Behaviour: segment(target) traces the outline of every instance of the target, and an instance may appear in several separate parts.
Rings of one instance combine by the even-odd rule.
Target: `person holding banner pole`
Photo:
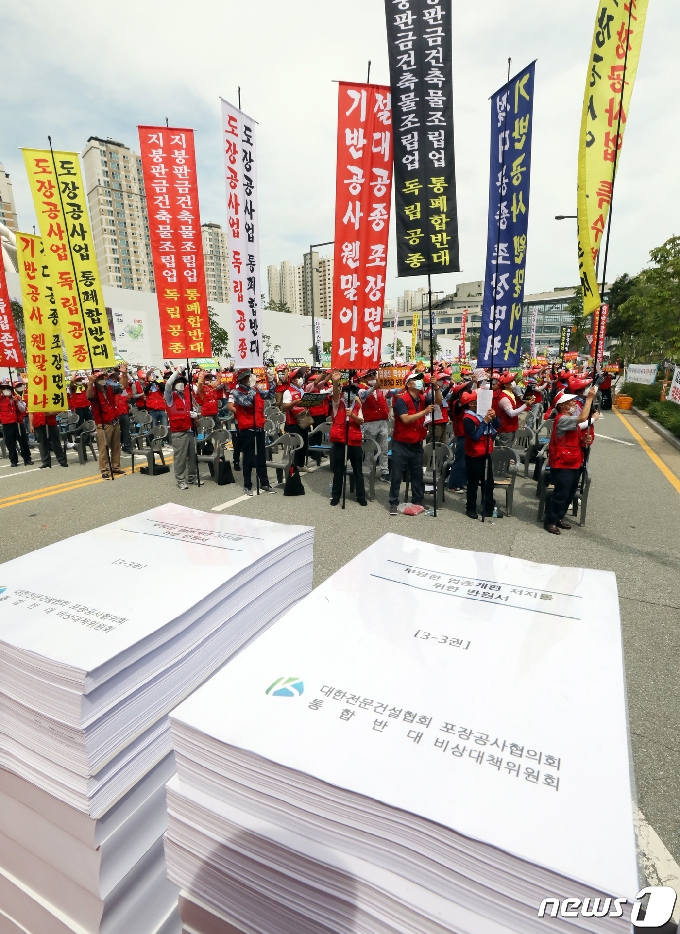
[[[389,427],[389,413],[386,395],[384,391],[378,387],[377,370],[369,370],[365,376],[365,381],[368,388],[362,391],[361,395],[364,423],[363,428],[364,436],[375,441],[380,449],[379,459],[380,479],[384,482],[389,482],[388,449]]]
[[[404,391],[393,398],[394,424],[392,442],[391,482],[389,496],[390,516],[398,515],[399,491],[403,475],[407,470],[411,484],[411,502],[415,505],[422,505],[424,493],[423,456],[423,442],[427,435],[425,419],[434,409],[434,404],[427,404],[432,395],[423,393],[424,385],[421,373],[412,372],[406,375]],[[441,393],[437,387],[434,391],[434,402],[441,406],[442,402]]]

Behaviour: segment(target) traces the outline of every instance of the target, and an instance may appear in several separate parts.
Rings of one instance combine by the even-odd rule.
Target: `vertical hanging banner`
[[[533,361],[536,355],[536,337],[537,325],[538,309],[535,305],[532,311],[530,344],[530,355]]]
[[[593,318],[593,331],[589,341],[591,352],[596,364],[602,364],[604,357],[604,348],[609,305],[605,303],[594,309]],[[599,341],[598,338],[598,330],[599,332]]]
[[[27,404],[30,412],[60,412],[68,409],[65,382],[65,366],[62,348],[62,339],[57,302],[42,238],[34,235],[17,233],[17,252],[26,334],[28,393]]]
[[[560,332],[559,357],[564,359],[564,355],[569,351],[571,332],[571,325],[562,325]]]
[[[13,368],[23,367],[25,363],[12,312],[10,298],[7,285],[5,269],[0,254],[0,366]]]
[[[459,352],[459,361],[467,360],[467,355],[466,346],[468,309],[465,309],[462,314],[461,321]]]
[[[317,354],[317,359],[321,362],[323,354],[323,336],[321,319],[316,318],[314,323],[315,325],[315,343]]]
[[[362,369],[380,364],[392,180],[392,120],[389,88],[377,85],[340,82],[338,94],[338,118],[332,336],[332,366],[346,369]]]
[[[618,3],[614,0],[599,0],[590,58],[587,71],[578,152],[578,189],[577,196],[579,272],[583,294],[584,314],[588,315],[601,304],[595,267],[609,212],[613,190],[615,163],[621,150],[640,54],[648,4],[648,0],[630,0]]]
[[[398,330],[398,326],[399,318],[398,311],[395,311],[394,318],[393,341],[393,360],[397,361],[396,360],[397,352]]]
[[[24,149],[23,153],[53,287],[70,369],[85,368],[92,369],[114,365],[114,354],[87,207],[87,197],[80,167],[78,153]]]
[[[415,358],[419,323],[419,314],[414,311],[412,324],[411,339],[410,358],[411,362]]]
[[[453,121],[451,0],[385,0],[386,18],[394,124],[394,175],[398,276],[415,276],[459,271],[459,252]]]
[[[159,313],[163,356],[170,359],[212,357],[199,205],[193,129],[139,126],[140,151],[147,202],[151,245]]]
[[[231,268],[233,337],[233,355],[239,367],[261,366],[263,361],[261,296],[260,287],[259,221],[257,194],[257,164],[255,134],[256,122],[230,103],[221,98],[225,178],[228,222],[227,235]]]
[[[521,336],[528,226],[535,63],[530,63],[491,97],[491,142],[487,252],[483,306],[477,367],[493,366],[502,368],[518,366],[521,355]]]

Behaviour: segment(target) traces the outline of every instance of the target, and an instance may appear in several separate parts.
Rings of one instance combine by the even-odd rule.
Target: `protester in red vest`
[[[482,490],[482,499],[485,516],[492,516],[495,503],[493,496],[493,475],[490,456],[493,449],[494,439],[501,424],[492,407],[483,416],[477,412],[477,392],[462,394],[461,401],[465,406],[463,425],[465,433],[464,448],[468,481],[467,492],[466,515],[474,519],[478,519],[477,504],[477,492],[480,485]],[[497,515],[500,519],[503,515],[498,509]]]
[[[493,406],[500,423],[500,429],[496,438],[497,443],[507,446],[512,446],[515,434],[519,427],[518,416],[528,409],[525,403],[517,404],[517,399],[511,387],[514,383],[515,376],[510,373],[502,373],[492,379],[493,397]]]
[[[585,445],[592,443],[592,438],[583,435],[588,428],[588,422],[593,401],[598,390],[592,386],[587,395],[583,409],[579,412],[576,396],[563,390],[555,397],[554,404],[557,413],[553,425],[548,450],[548,461],[550,468],[550,479],[554,487],[546,508],[544,523],[545,531],[559,535],[563,529],[568,530],[572,526],[563,520],[576,494],[581,468],[583,464]],[[599,419],[599,413],[595,412],[592,416],[592,421]]]
[[[388,463],[389,413],[386,393],[378,387],[377,370],[369,370],[365,376],[366,389],[361,392],[362,412],[364,420],[363,430],[365,437],[376,441],[380,448],[379,462],[380,474],[380,479],[385,482],[389,482],[390,478]]]
[[[93,371],[89,377],[86,393],[91,405],[93,418],[97,427],[97,440],[99,455],[99,466],[103,479],[111,479],[111,471],[115,474],[124,474],[120,467],[120,454],[121,440],[116,399],[116,395],[127,389],[127,367],[123,364],[120,369],[120,384],[113,384],[103,371]]]
[[[458,494],[465,493],[467,485],[467,477],[464,444],[465,440],[465,431],[463,425],[463,420],[465,412],[465,407],[461,400],[461,394],[472,389],[472,381],[465,381],[453,386],[448,396],[449,404],[449,414],[455,441],[454,456],[448,480],[448,489]]]
[[[343,392],[340,387],[341,373],[335,369],[332,374],[332,403],[333,419],[329,439],[332,443],[331,462],[333,473],[331,506],[338,505],[342,492],[345,469],[345,450],[347,454],[347,459],[352,467],[354,477],[357,502],[362,506],[367,506],[363,473],[362,432],[361,428],[363,421],[361,398],[358,393],[354,393],[353,402],[351,389]],[[347,394],[349,390],[351,407],[348,413]]]
[[[89,400],[86,393],[87,377],[82,370],[72,376],[67,391],[67,396],[69,409],[78,415],[77,429],[84,421],[91,420],[92,414]]]
[[[270,486],[266,466],[266,439],[264,431],[265,418],[264,414],[265,400],[274,401],[276,396],[276,383],[272,380],[258,387],[256,376],[249,370],[242,370],[237,375],[237,384],[230,394],[229,409],[234,413],[238,428],[243,464],[244,492],[248,495],[253,495],[252,484],[252,468],[255,467],[260,489],[267,493],[276,493],[275,489]]]
[[[129,381],[129,396],[132,402],[137,408],[141,410],[146,408],[146,395],[144,391],[144,385],[139,376],[145,377],[143,371],[138,371],[137,378],[132,379],[131,380],[128,373]]]
[[[389,497],[391,517],[398,514],[399,492],[403,473],[408,467],[412,493],[411,502],[415,505],[422,505],[424,496],[423,457],[423,442],[427,434],[425,419],[434,409],[433,403],[442,406],[442,396],[438,387],[433,391],[423,392],[424,384],[422,373],[412,372],[405,377],[405,391],[393,398],[394,425],[392,441],[391,466],[391,481]]]
[[[304,392],[319,394],[324,391],[330,379],[330,375],[326,372],[322,370],[317,372],[313,371],[310,375],[311,377],[304,387]],[[312,429],[325,422],[329,413],[328,400],[328,396],[324,396],[318,405],[310,406],[307,413],[314,419]]]
[[[187,477],[188,472],[188,483],[197,484],[197,470],[196,449],[192,418],[191,395],[184,369],[177,368],[165,384],[164,396],[170,427],[174,459],[173,464],[175,477],[179,490],[188,490]]]
[[[132,441],[130,433],[130,426],[129,403],[131,399],[131,384],[129,380],[126,390],[121,388],[121,392],[115,396],[116,403],[116,407],[120,429],[121,445],[123,451],[128,454],[132,454]],[[120,380],[120,370],[115,370],[113,374],[113,380],[118,384]]]
[[[435,442],[446,443],[446,437],[447,425],[449,420],[448,403],[448,397],[451,391],[450,373],[443,371],[435,374],[435,378],[441,392],[443,403],[438,412],[437,408],[433,413],[434,430]]]
[[[199,373],[196,388],[196,393],[198,402],[201,407],[201,416],[214,418],[218,412],[218,401],[217,394],[213,385],[213,378],[211,374],[206,374],[202,369]]]
[[[18,467],[18,458],[17,443],[19,445],[25,466],[29,466],[33,463],[27,443],[20,434],[20,427],[26,412],[26,404],[20,400],[13,387],[8,383],[3,383],[0,389],[0,420],[3,430],[3,435],[8,452],[11,467]]]
[[[307,469],[305,465],[308,446],[308,438],[311,425],[310,417],[305,407],[296,404],[303,395],[303,387],[305,383],[306,366],[291,372],[287,389],[283,393],[281,405],[286,417],[284,432],[297,434],[303,439],[303,447],[294,453],[295,464],[301,472]]]
[[[152,419],[152,427],[159,425],[167,425],[167,409],[164,398],[164,382],[158,380],[158,376],[154,369],[150,369],[147,373],[144,389],[146,397],[146,407]]]
[[[40,469],[51,468],[51,459],[50,448],[52,449],[59,464],[63,467],[68,467],[67,455],[62,447],[56,413],[30,412],[29,417],[30,430],[34,433],[37,442],[41,459]]]

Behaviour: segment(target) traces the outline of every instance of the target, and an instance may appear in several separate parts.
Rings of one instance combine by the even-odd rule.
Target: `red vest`
[[[159,383],[152,384],[157,388],[155,390],[151,389],[146,395],[146,407],[151,410],[166,410],[166,405],[164,399],[163,390]]]
[[[447,402],[448,396],[443,399],[441,408],[442,412],[442,418],[435,420],[435,424],[444,424],[449,421],[449,416]]]
[[[138,379],[130,381],[130,391],[136,395],[142,393],[141,397],[134,401],[138,409],[143,409],[147,407],[142,384]]]
[[[457,414],[455,408],[457,397],[450,403],[450,418],[452,425],[454,437],[463,437],[465,433],[463,425],[463,421],[465,410],[463,409]]]
[[[386,420],[388,419],[388,408],[385,394],[383,390],[376,388],[369,395],[365,396],[362,406],[364,418],[364,422],[372,422]]]
[[[96,424],[108,424],[115,421],[118,416],[116,400],[113,388],[107,385],[103,392],[95,383],[94,388],[94,397],[91,403],[94,420]]]
[[[550,439],[548,453],[549,466],[553,468],[580,469],[583,462],[582,433],[580,428],[566,432],[559,438],[557,434],[557,428],[561,415],[557,415],[555,418]]]
[[[217,414],[218,410],[218,401],[214,389],[210,386],[204,384],[203,389],[203,401],[201,404],[201,416],[213,416]]]
[[[52,413],[37,412],[33,414],[33,424],[34,428],[41,427],[46,425],[56,427],[57,425],[57,418],[56,414]]]
[[[287,409],[285,414],[286,418],[286,425],[297,425],[296,414],[300,414],[306,410],[301,406],[292,406],[291,408]],[[302,393],[299,388],[291,384],[286,388],[290,391],[292,399],[294,402],[302,397]]]
[[[328,398],[327,396],[317,405],[312,406],[307,410],[311,416],[328,416]],[[321,389],[316,389],[316,384],[310,383],[305,387],[305,391],[308,392],[320,393]],[[311,388],[313,385],[315,388]]]
[[[493,450],[493,438],[490,438],[488,434],[483,435],[479,440],[474,441],[465,433],[464,452],[467,456],[475,458],[484,457]],[[464,414],[464,420],[472,420],[476,429],[484,419],[476,413],[467,410]]]
[[[360,425],[351,418],[349,420],[349,429],[347,432],[346,415],[347,408],[345,399],[341,396],[336,412],[333,418],[331,429],[329,436],[329,441],[345,444],[346,440],[349,446],[360,446],[362,442],[362,434]],[[356,399],[351,412],[356,415],[361,411],[361,406]]]
[[[90,405],[90,401],[87,397],[84,386],[82,392],[74,391],[69,391],[67,395],[69,408],[74,411],[79,409],[88,408]]]
[[[183,397],[175,390],[172,394],[172,403],[168,410],[169,423],[171,432],[177,432],[190,431],[192,427],[191,410],[191,399],[188,385],[185,387]]]
[[[20,421],[17,411],[15,400],[13,396],[7,396],[7,397],[0,393],[0,423],[5,424],[11,424]]]
[[[239,430],[245,430],[264,427],[265,420],[264,413],[265,404],[260,392],[255,392],[254,406],[250,407],[242,406],[234,401],[236,411],[235,415],[237,424]]]
[[[518,416],[511,417],[507,415],[499,403],[503,397],[507,398],[510,402],[513,409],[517,406],[514,394],[505,390],[494,392],[493,401],[493,406],[500,423],[500,431],[504,433],[515,432],[518,430],[519,426]]]
[[[395,410],[395,415],[393,435],[393,440],[406,444],[417,444],[423,441],[427,435],[427,428],[424,423],[424,419],[419,419],[405,424]],[[402,399],[407,407],[407,414],[411,415],[417,412],[413,399],[408,391],[405,391],[394,399]],[[424,396],[421,396],[421,402],[424,401]]]
[[[128,403],[129,398],[128,391],[123,390],[123,392],[115,396],[116,411],[118,416],[129,414]]]

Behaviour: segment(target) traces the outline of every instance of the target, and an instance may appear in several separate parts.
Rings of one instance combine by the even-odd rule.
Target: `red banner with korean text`
[[[14,368],[24,366],[24,359],[13,317],[2,256],[0,254],[0,366]]]
[[[468,309],[465,309],[462,314],[461,321],[459,351],[459,361],[467,360],[466,346],[467,330]]]
[[[392,181],[393,149],[390,87],[340,82],[339,87],[333,301],[332,366],[344,369],[362,369],[380,364]]]
[[[146,192],[154,272],[159,311],[163,355],[170,360],[212,356],[199,206],[193,130],[185,128],[139,126],[140,151]]]
[[[595,358],[595,343],[597,340],[597,355],[595,361],[597,363],[602,363],[604,356],[604,350],[607,320],[608,316],[609,306],[606,302],[594,310],[593,317],[593,332],[589,342],[591,346],[591,352]]]

